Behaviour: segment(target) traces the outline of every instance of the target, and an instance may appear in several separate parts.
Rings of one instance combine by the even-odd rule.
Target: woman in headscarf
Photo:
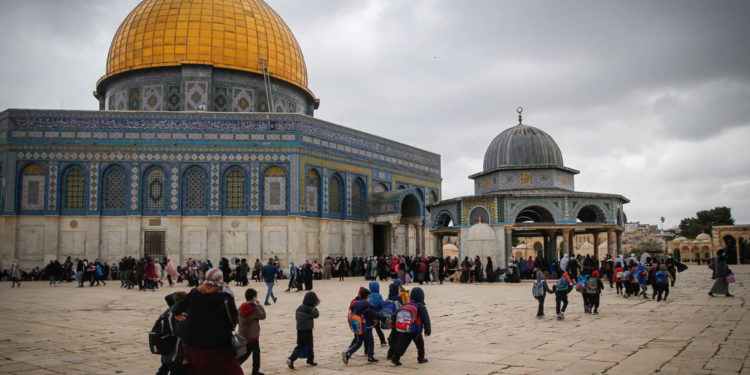
[[[461,283],[465,283],[469,282],[470,278],[470,271],[471,263],[469,259],[467,255],[461,265],[461,269],[460,280]]]
[[[298,269],[293,262],[290,262],[290,275],[289,279],[288,288],[284,291],[289,293],[291,289],[294,288],[297,281],[298,275],[299,270]]]
[[[489,282],[494,282],[496,279],[495,272],[491,258],[491,257],[487,256],[486,275],[488,283]]]
[[[177,320],[186,322],[182,337],[186,345],[189,361],[190,373],[197,375],[211,375],[215,374],[242,375],[242,370],[231,345],[232,332],[237,324],[237,310],[232,291],[224,281],[222,271],[216,267],[205,273],[205,278],[199,286],[191,290],[185,298],[174,308],[174,314]]]
[[[170,287],[173,286],[174,282],[172,279],[174,276],[175,280],[179,275],[179,274],[171,258],[170,257],[167,262],[166,268],[167,278]]]
[[[709,296],[713,297],[717,294],[723,294],[729,297],[733,297],[733,295],[729,293],[729,285],[726,279],[726,276],[731,273],[727,265],[725,253],[725,249],[722,249],[717,252],[717,256],[715,258],[709,265],[713,272],[712,279],[715,279],[714,285],[708,293]]]
[[[13,260],[10,271],[10,275],[12,282],[12,289],[17,283],[19,288],[20,287],[20,283],[21,277],[20,267],[16,260]]]

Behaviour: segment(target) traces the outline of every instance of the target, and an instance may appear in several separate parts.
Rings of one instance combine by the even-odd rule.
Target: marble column
[[[612,254],[614,249],[613,250],[614,234],[614,230],[611,228],[607,228],[607,254],[612,256],[614,257],[616,256]]]
[[[573,254],[573,250],[572,246],[570,246],[571,242],[570,241],[571,237],[570,236],[570,229],[563,229],[562,232],[563,239],[563,243],[564,247],[567,247],[567,252],[572,258]]]
[[[512,226],[507,226],[503,229],[505,229],[505,247],[504,252],[505,264],[507,265],[511,257],[512,253]]]
[[[559,254],[557,250],[557,245],[556,241],[557,237],[557,230],[548,230],[549,240],[549,253],[548,257],[552,260],[557,261],[559,261]]]
[[[595,259],[599,260],[599,232],[595,230],[594,232],[593,230],[593,239],[594,251],[594,255]]]
[[[735,249],[736,253],[737,265],[741,264],[741,257],[740,259],[741,252],[741,248],[740,250],[741,245],[740,240],[741,240],[741,236],[740,235],[736,235],[734,236],[735,240]]]
[[[620,230],[615,232],[616,236],[616,249],[618,254],[621,253],[622,253],[622,231]]]

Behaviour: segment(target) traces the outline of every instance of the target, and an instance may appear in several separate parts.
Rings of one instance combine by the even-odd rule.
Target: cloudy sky
[[[721,205],[731,206],[738,224],[750,222],[750,1],[590,1],[312,0],[268,0],[294,32],[306,57],[310,87],[322,101],[316,117],[420,147],[442,155],[443,199],[473,193],[468,175],[481,170],[484,151],[494,136],[516,122],[515,107],[524,106],[524,122],[541,128],[553,136],[561,148],[567,166],[581,170],[576,182],[577,190],[620,193],[633,201],[625,208],[630,220],[655,223],[664,215],[667,228],[699,210]],[[118,26],[138,0],[3,0],[0,4],[0,86],[0,108],[40,108],[97,109],[92,93],[96,80],[104,74],[108,46]]]

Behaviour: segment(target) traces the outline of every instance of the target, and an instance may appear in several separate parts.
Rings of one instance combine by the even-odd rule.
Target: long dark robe
[[[726,277],[728,273],[728,267],[726,263],[726,258],[717,256],[712,264],[713,268],[713,278],[715,278],[715,282],[711,290],[711,293],[724,295],[729,294],[729,285],[726,280]]]
[[[494,282],[496,279],[495,272],[491,258],[487,260],[486,273],[487,281],[490,282]]]

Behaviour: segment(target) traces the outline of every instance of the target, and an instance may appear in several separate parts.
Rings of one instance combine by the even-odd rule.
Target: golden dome
[[[115,34],[108,54],[106,74],[100,81],[120,73],[146,68],[177,66],[184,64],[201,64],[262,74],[264,64],[272,77],[283,80],[301,88],[314,97],[307,87],[307,70],[301,50],[292,32],[278,14],[262,0],[144,0],[128,15]]]

